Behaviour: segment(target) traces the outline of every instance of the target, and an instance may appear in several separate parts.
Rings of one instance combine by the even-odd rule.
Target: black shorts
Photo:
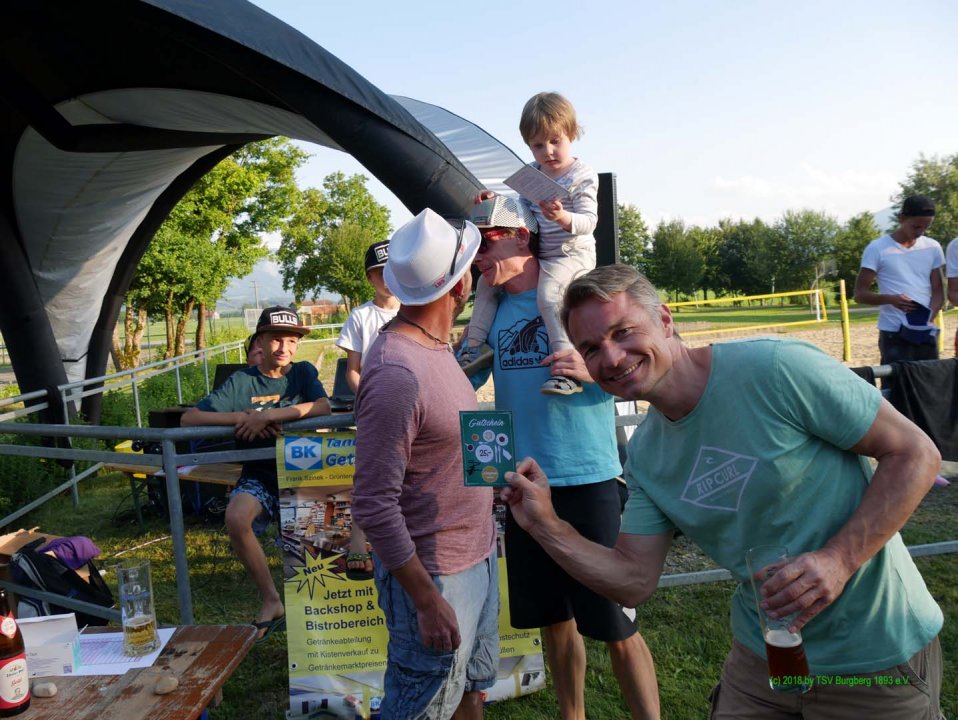
[[[541,628],[575,618],[578,631],[584,636],[604,642],[625,640],[636,632],[635,625],[623,612],[618,604],[593,592],[571,577],[515,522],[510,511],[506,514],[505,537],[508,585],[511,625],[518,629]],[[551,489],[553,505],[558,516],[568,522],[584,537],[607,547],[615,546],[620,525],[620,499],[617,480]]]

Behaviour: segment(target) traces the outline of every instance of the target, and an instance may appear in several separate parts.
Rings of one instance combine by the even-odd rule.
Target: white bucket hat
[[[429,304],[448,292],[470,267],[479,247],[481,236],[475,225],[468,221],[449,221],[427,208],[395,232],[389,243],[389,257],[384,270],[384,279],[387,287],[402,304],[414,306]]]

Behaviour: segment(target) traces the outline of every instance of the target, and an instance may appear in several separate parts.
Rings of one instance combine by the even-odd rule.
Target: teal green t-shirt
[[[327,396],[314,365],[306,361],[299,361],[291,364],[287,373],[277,378],[264,376],[256,367],[241,369],[232,374],[223,385],[198,402],[196,406],[200,410],[218,412],[233,412],[251,409],[259,411],[311,402]],[[243,463],[243,477],[255,477],[275,491],[277,472],[275,459],[262,460],[250,460]],[[236,445],[239,449],[275,447],[275,440],[271,438],[244,442],[237,440]]]
[[[757,339],[713,345],[711,371],[704,393],[692,412],[674,423],[653,408],[631,438],[626,473],[630,494],[622,522],[622,533],[656,534],[679,528],[740,583],[732,597],[731,621],[734,638],[764,658],[765,650],[744,558],[747,548],[762,544],[784,544],[792,556],[821,548],[841,528],[860,503],[873,473],[867,460],[849,451],[866,433],[876,418],[881,398],[879,391],[810,344],[789,340]],[[802,630],[812,674],[871,673],[904,662],[936,636],[944,619],[897,533],[883,549],[852,576],[840,597]]]

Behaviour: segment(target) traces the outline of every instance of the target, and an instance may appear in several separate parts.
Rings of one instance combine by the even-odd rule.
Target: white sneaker
[[[541,393],[549,395],[572,395],[583,391],[582,383],[569,377],[557,375],[551,377],[543,383],[540,389]]]

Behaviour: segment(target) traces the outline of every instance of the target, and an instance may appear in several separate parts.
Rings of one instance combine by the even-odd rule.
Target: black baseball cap
[[[308,334],[309,328],[300,324],[300,319],[295,311],[283,306],[272,306],[263,310],[257,323],[255,332],[249,341],[251,345],[253,339],[263,332],[272,331],[290,332],[302,336]]]
[[[931,217],[935,216],[935,202],[930,198],[923,195],[914,195],[906,198],[903,203],[900,214],[907,217]]]
[[[364,268],[367,273],[372,269],[385,266],[388,259],[388,241],[379,241],[369,246],[365,255]]]

